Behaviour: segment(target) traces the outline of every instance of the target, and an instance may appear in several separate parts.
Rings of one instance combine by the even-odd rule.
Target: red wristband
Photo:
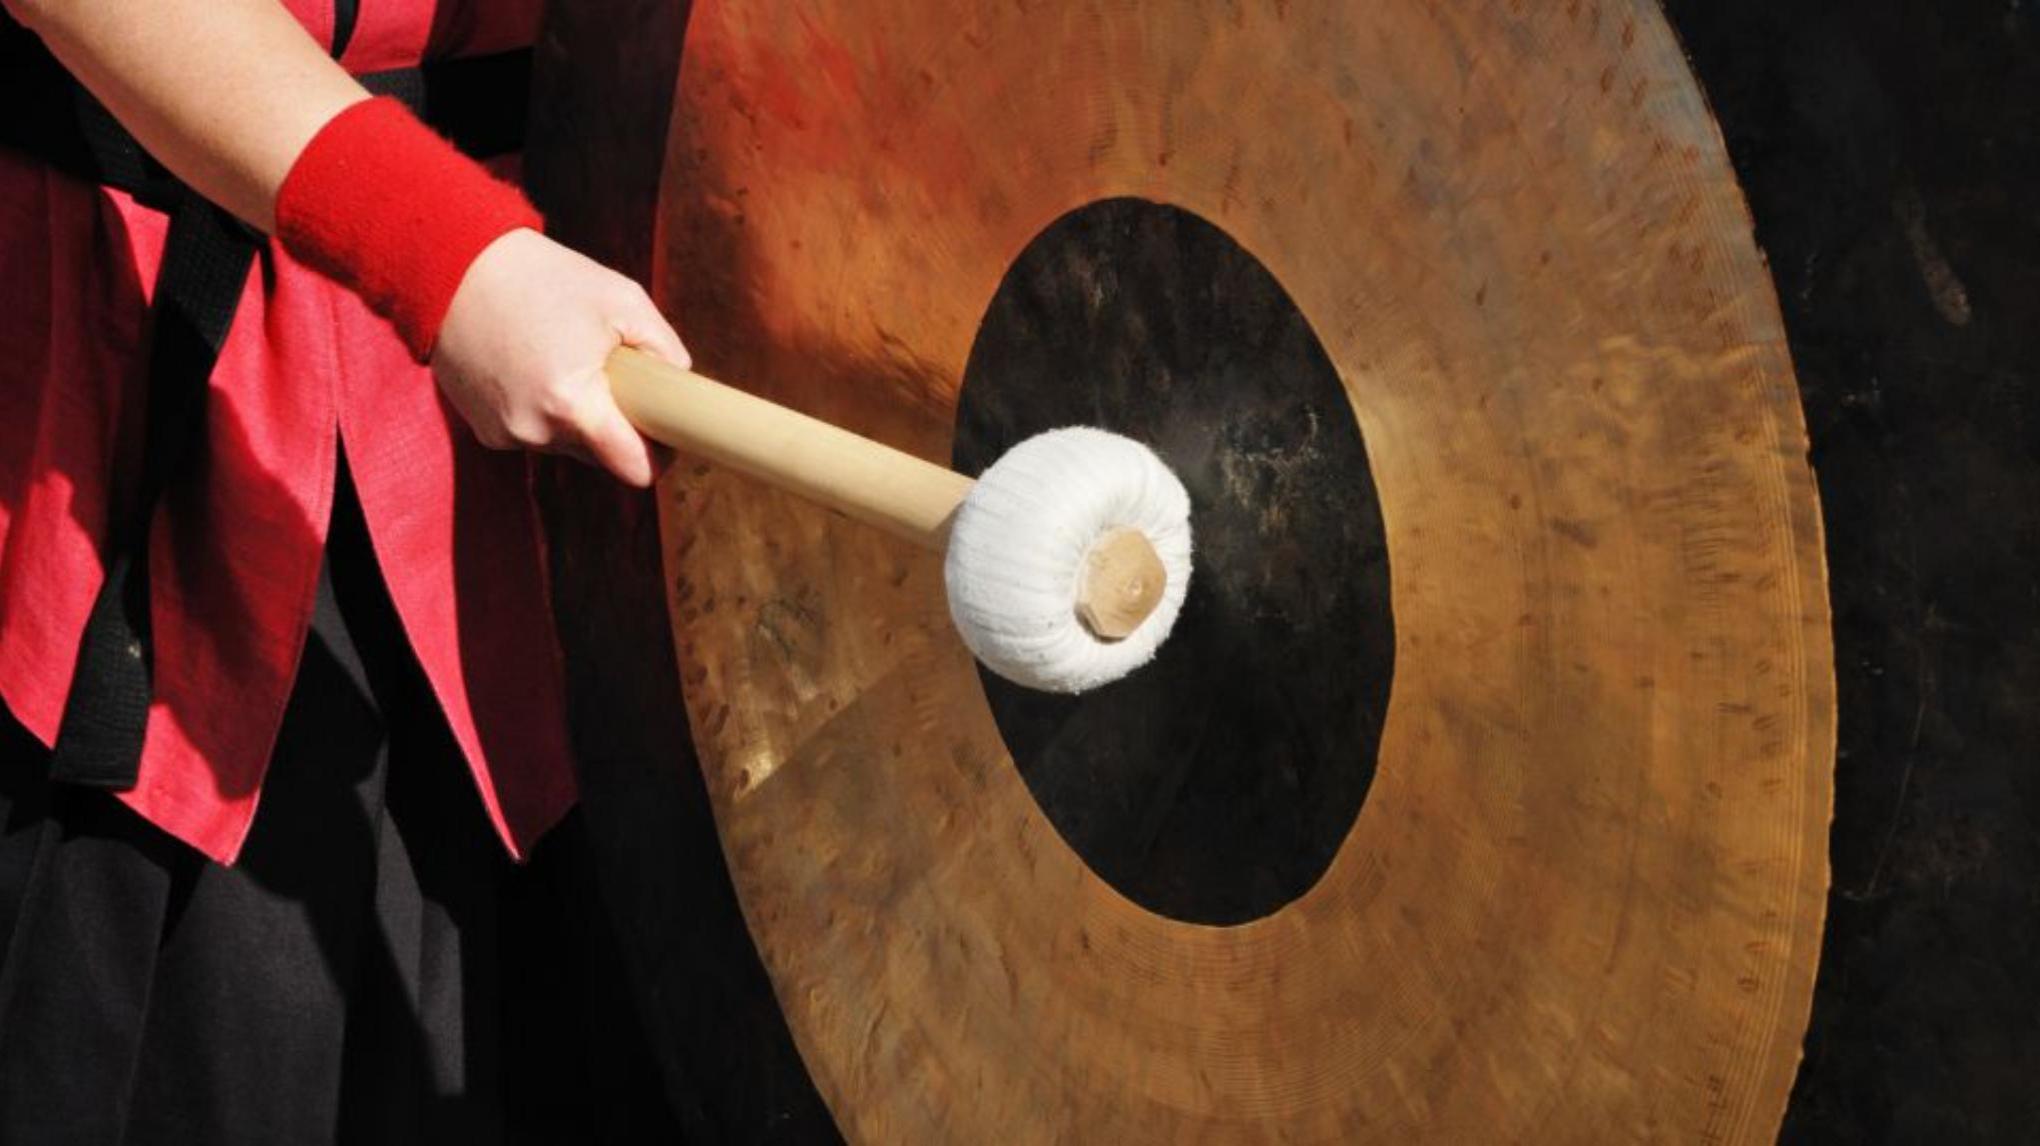
[[[372,310],[390,320],[415,358],[422,363],[430,357],[442,320],[471,262],[495,239],[516,228],[542,229],[542,218],[517,189],[497,179],[415,118],[403,104],[388,97],[354,103],[333,117],[306,146],[282,182],[276,204],[277,236],[290,255],[362,295]]]

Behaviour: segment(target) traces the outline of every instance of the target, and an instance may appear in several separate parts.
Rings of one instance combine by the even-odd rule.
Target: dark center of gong
[[[1180,209],[1139,199],[1096,201],[1057,220],[1026,248],[1002,281],[975,340],[959,402],[954,466],[973,475],[1031,434],[1076,423],[1101,427],[1149,444],[1176,472],[1192,496],[1195,574],[1177,626],[1155,662],[1121,681],[1076,698],[1037,693],[982,672],[993,715],[1031,793],[1066,841],[1104,880],[1147,909],[1178,920],[1231,925],[1266,915],[1301,895],[1323,874],[1354,822],[1372,779],[1394,661],[1387,558],[1379,507],[1358,425],[1334,367],[1300,312],[1268,270],[1216,226]]]

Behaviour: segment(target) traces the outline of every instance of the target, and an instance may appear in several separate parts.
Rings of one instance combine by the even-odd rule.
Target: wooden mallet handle
[[[775,487],[939,553],[946,550],[948,523],[975,483],[971,479],[909,454],[632,349],[620,348],[607,361],[607,375],[618,406],[644,436],[728,467]],[[1133,530],[1115,530],[1093,549],[1076,605],[1081,618],[1102,639],[1117,640],[1131,633],[1159,602],[1164,575],[1161,561],[1145,538]]]
[[[631,349],[620,348],[611,355],[606,369],[619,408],[646,437],[723,465],[780,489],[937,552],[945,550],[948,522],[974,484],[971,479],[917,457]]]

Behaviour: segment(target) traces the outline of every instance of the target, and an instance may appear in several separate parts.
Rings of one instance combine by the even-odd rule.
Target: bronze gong
[[[694,6],[667,145],[656,284],[704,370],[946,464],[979,326],[1014,261],[1057,220],[1105,199],[1165,203],[1219,230],[1272,275],[1323,348],[1366,449],[1392,585],[1393,679],[1364,804],[1315,882],[1272,910],[1220,926],[1169,917],[1122,896],[1067,844],[1017,772],[977,672],[946,621],[937,559],[705,466],[681,465],[661,496],[670,610],[688,714],[742,908],[806,1066],[844,1134],[861,1142],[1763,1139],[1775,1133],[1798,1060],[1821,934],[1834,729],[1833,668],[1818,509],[1778,307],[1717,130],[1662,17],[1648,1],[1223,3],[763,0]]]

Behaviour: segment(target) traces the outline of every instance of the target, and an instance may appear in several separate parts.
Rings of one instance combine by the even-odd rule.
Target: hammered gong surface
[[[668,151],[658,285],[705,370],[934,459],[946,458],[967,356],[1001,278],[1028,243],[1066,212],[1114,196],[1175,204],[1220,227],[1272,273],[1321,340],[1363,432],[1388,542],[1396,668],[1374,781],[1352,830],[1314,886],[1275,912],[1229,928],[1174,921],[1122,898],[1065,844],[1016,773],[968,656],[946,625],[938,560],[705,467],[682,466],[662,493],[670,604],[690,721],[746,917],[814,1082],[848,1136],[863,1141],[1517,1139],[1764,1138],[1775,1130],[1797,1059],[1818,948],[1833,740],[1833,680],[1817,512],[1778,311],[1718,137],[1669,33],[1651,4],[1178,6],[703,4],[693,14]]]

